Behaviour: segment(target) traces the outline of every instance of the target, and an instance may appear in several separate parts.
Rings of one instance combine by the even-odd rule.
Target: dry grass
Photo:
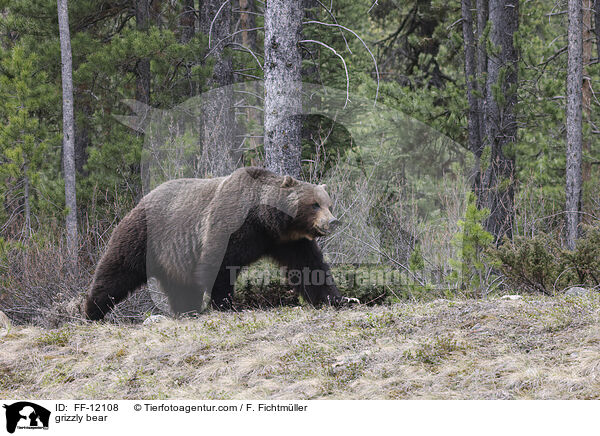
[[[235,313],[208,313],[196,319],[169,320],[149,325],[71,324],[50,331],[35,327],[11,327],[0,330],[0,398],[93,399],[308,399],[326,398],[347,399],[600,399],[600,298],[595,295],[588,298],[527,298],[513,302],[499,299],[398,304],[388,307],[360,308],[337,311],[291,308]]]

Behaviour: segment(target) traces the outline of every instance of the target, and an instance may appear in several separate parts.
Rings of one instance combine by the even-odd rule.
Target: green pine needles
[[[452,243],[456,249],[457,256],[449,261],[453,271],[449,276],[450,283],[456,284],[457,288],[475,296],[482,296],[487,288],[489,266],[485,260],[485,250],[490,247],[494,239],[493,235],[485,230],[482,223],[489,215],[490,211],[486,208],[479,210],[476,204],[476,195],[470,191],[466,197],[467,205],[464,219],[458,222],[460,230],[453,236]]]

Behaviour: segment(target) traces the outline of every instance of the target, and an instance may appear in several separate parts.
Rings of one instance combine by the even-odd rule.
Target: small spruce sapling
[[[486,208],[479,210],[476,204],[476,195],[470,191],[467,196],[467,206],[464,219],[458,222],[460,229],[453,237],[452,244],[457,248],[457,258],[449,260],[453,270],[449,277],[452,282],[457,283],[458,287],[463,290],[472,291],[474,295],[482,295],[485,278],[486,264],[484,260],[484,252],[486,248],[490,246],[494,239],[493,235],[485,230],[482,223],[489,215],[490,211]]]

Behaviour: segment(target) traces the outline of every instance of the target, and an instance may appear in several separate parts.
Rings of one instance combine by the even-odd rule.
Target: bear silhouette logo
[[[17,402],[10,405],[2,405],[6,410],[6,428],[9,433],[14,433],[17,427],[27,429],[48,429],[50,415],[50,411],[34,403],[28,402]]]

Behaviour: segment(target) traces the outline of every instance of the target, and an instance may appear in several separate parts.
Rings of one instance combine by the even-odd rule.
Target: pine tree
[[[301,57],[299,45],[303,14],[302,0],[272,0],[267,3],[265,14],[265,60],[264,65],[265,84],[264,133],[265,155],[267,168],[279,174],[288,174],[296,177],[300,176],[301,138],[301,115],[302,111],[301,90]]]

